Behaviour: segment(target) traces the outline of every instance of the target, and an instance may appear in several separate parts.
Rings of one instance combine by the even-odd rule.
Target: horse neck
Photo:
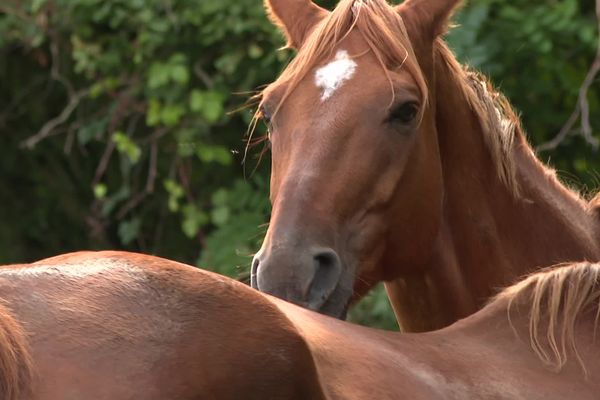
[[[445,326],[478,310],[496,288],[510,284],[519,277],[537,268],[567,261],[600,260],[600,219],[583,200],[560,184],[551,170],[540,164],[520,131],[516,134],[510,155],[514,164],[514,183],[519,189],[519,195],[501,178],[485,138],[481,120],[464,97],[462,83],[455,74],[458,63],[453,59],[436,61],[436,115],[444,183],[444,204],[442,224],[432,257],[422,269],[423,273],[401,276],[395,281],[386,283],[386,288],[402,329],[409,331],[431,330]]]
[[[440,349],[447,359],[457,359],[459,364],[456,369],[460,370],[460,365],[468,367],[467,371],[472,370],[475,375],[484,372],[486,367],[493,365],[494,370],[510,371],[514,378],[519,379],[522,372],[570,380],[574,382],[584,381],[586,372],[598,371],[599,365],[594,335],[594,322],[595,312],[590,312],[580,317],[572,332],[572,339],[562,340],[565,333],[559,325],[553,332],[553,343],[549,341],[548,319],[543,315],[537,322],[537,335],[534,339],[531,334],[530,301],[509,304],[506,299],[496,300],[475,314],[433,334],[429,341],[442,344]],[[473,367],[479,365],[482,369],[478,371]]]
[[[593,360],[593,364],[598,368],[597,354],[591,349],[595,348],[599,312],[598,299],[599,293],[598,280],[600,264],[582,262],[549,269],[532,275],[500,293],[489,305],[472,316],[449,327],[446,331],[457,331],[472,335],[483,336],[481,342],[507,343],[509,347],[526,345],[525,350],[547,366],[558,369],[579,364],[583,368]],[[515,335],[521,339],[516,344]],[[576,362],[566,363],[570,360]]]

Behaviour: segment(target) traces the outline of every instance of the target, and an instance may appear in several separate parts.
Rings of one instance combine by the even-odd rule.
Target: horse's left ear
[[[446,33],[451,17],[458,7],[462,4],[462,0],[406,0],[396,8],[407,25],[407,29],[416,28],[420,30],[422,34],[428,35],[432,40],[438,36]]]
[[[330,12],[316,5],[310,0],[263,0],[270,18],[284,33],[287,39],[289,47],[298,49],[302,44],[314,26]]]

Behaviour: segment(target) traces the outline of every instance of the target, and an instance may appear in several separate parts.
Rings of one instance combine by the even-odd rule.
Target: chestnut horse
[[[114,252],[89,253],[84,252],[63,255],[28,265],[7,266],[0,270],[0,399],[5,400],[80,400],[261,399],[323,399],[309,348],[293,324],[263,295],[230,279],[167,260],[145,255]]]
[[[92,399],[96,400],[235,399],[466,399],[597,399],[600,392],[600,349],[594,340],[600,293],[600,265],[586,263],[540,272],[501,293],[485,309],[445,329],[433,333],[405,334],[374,330],[330,318],[258,292],[228,278],[157,257],[118,252],[68,254],[27,265],[0,268],[0,399],[14,400]]]
[[[408,0],[395,8],[383,0],[342,0],[331,13],[307,0],[265,0],[270,15],[299,53],[280,77],[263,92],[259,113],[268,125],[272,154],[271,194],[272,216],[265,241],[253,261],[252,287],[322,313],[343,318],[350,301],[363,295],[378,282],[384,282],[402,331],[421,331],[443,327],[478,310],[495,290],[538,268],[568,261],[600,260],[600,201],[588,202],[558,182],[554,172],[537,160],[522,131],[518,117],[507,102],[483,77],[461,66],[441,38],[458,0]]]

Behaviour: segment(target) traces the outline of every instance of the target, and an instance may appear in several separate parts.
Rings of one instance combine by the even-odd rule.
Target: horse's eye
[[[416,102],[406,102],[393,109],[389,115],[388,122],[395,124],[399,123],[402,124],[407,124],[411,122],[415,119],[418,114],[419,110],[419,104]]]
[[[272,117],[268,109],[263,105],[261,105],[259,111],[261,117],[267,126],[270,126],[271,124],[271,119]]]

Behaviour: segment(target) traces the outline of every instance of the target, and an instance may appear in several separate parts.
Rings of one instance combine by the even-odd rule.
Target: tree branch
[[[39,132],[27,139],[22,143],[22,147],[32,149],[41,141],[54,134],[55,129],[60,125],[66,122],[77,107],[83,98],[89,94],[90,89],[88,88],[76,91],[70,81],[60,73],[60,53],[57,37],[50,43],[50,49],[52,61],[51,68],[51,75],[52,79],[62,84],[67,91],[69,101],[67,105],[58,116],[46,122]],[[56,36],[55,32],[50,34],[52,37]]]
[[[158,139],[162,136],[169,130],[165,128],[163,128],[156,131],[152,136],[155,139],[151,142],[148,174],[144,190],[138,193],[132,198],[121,208],[117,214],[117,219],[120,220],[124,218],[131,210],[139,205],[146,197],[154,192],[157,175],[158,149]]]
[[[198,62],[193,65],[193,70],[196,75],[205,85],[208,89],[212,89],[214,86],[214,81],[202,67],[199,62]]]
[[[537,147],[537,151],[545,151],[554,149],[559,146],[568,135],[573,132],[572,128],[578,120],[581,120],[581,130],[578,131],[588,144],[595,150],[599,149],[600,144],[599,140],[593,136],[592,128],[589,117],[589,103],[587,98],[589,89],[600,70],[600,0],[596,0],[596,13],[599,38],[595,58],[579,90],[578,99],[575,109],[565,124],[557,135],[551,140]]]
[[[5,127],[7,122],[8,121],[16,118],[18,114],[18,108],[24,103],[28,96],[34,92],[36,88],[48,80],[44,78],[42,79],[38,79],[34,81],[21,90],[11,101],[6,107],[5,109],[0,112],[0,127]]]
[[[34,135],[22,142],[22,147],[32,149],[41,141],[54,134],[54,130],[60,125],[66,122],[83,98],[89,94],[89,89],[84,89],[74,93],[71,97],[68,104],[58,116],[50,120]]]

